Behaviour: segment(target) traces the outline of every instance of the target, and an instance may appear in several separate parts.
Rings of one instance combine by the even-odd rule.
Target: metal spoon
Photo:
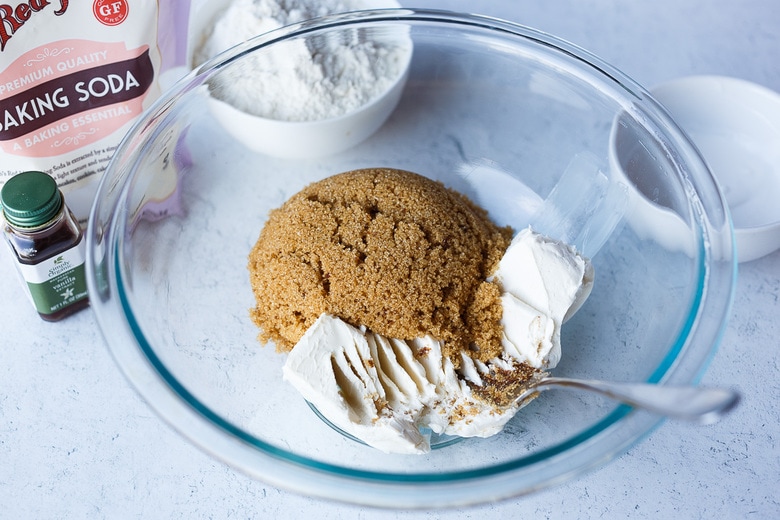
[[[669,386],[658,384],[636,383],[622,383],[564,378],[548,376],[543,376],[532,382],[517,398],[521,403],[534,398],[542,391],[554,388],[572,388],[595,392],[626,404],[671,418],[690,421],[701,424],[708,424],[716,422],[738,404],[740,397],[736,391],[730,389],[682,386]]]

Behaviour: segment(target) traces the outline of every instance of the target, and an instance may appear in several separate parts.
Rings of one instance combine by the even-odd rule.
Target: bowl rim
[[[247,474],[275,486],[295,492],[352,503],[393,508],[421,508],[461,506],[525,494],[555,485],[603,464],[621,454],[663,422],[661,418],[620,405],[598,422],[566,441],[525,457],[485,468],[410,474],[360,470],[314,460],[295,454],[256,439],[200,403],[170,373],[145,340],[135,319],[122,283],[125,267],[122,261],[123,230],[119,226],[117,203],[127,195],[130,176],[113,178],[111,174],[129,160],[145,152],[136,139],[154,122],[158,123],[173,101],[212,73],[246,53],[284,39],[353,24],[398,23],[427,23],[463,25],[476,30],[494,31],[550,48],[582,63],[642,103],[703,175],[682,179],[696,198],[694,208],[702,225],[699,249],[699,286],[689,316],[675,344],[647,381],[683,384],[697,383],[724,333],[733,298],[737,264],[731,220],[725,200],[703,160],[687,138],[643,88],[622,73],[590,53],[563,40],[519,24],[492,17],[438,10],[405,8],[359,11],[327,16],[272,31],[231,49],[188,75],[161,96],[133,126],[116,151],[101,182],[89,218],[87,238],[87,281],[95,314],[110,352],[133,387],[164,420],[199,447]],[[138,344],[127,348],[110,339],[117,336],[118,329],[134,337]],[[691,336],[695,332],[706,336],[708,345],[691,351]],[[707,316],[717,316],[704,325],[700,322],[706,302],[711,304]],[[679,359],[684,350],[689,358]]]

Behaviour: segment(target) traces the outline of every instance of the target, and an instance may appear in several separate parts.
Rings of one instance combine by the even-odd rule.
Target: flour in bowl
[[[262,117],[285,121],[313,121],[341,116],[370,102],[389,89],[404,72],[411,48],[408,38],[387,37],[377,38],[369,37],[359,29],[346,28],[337,36],[312,35],[278,44],[274,53],[257,51],[247,59],[233,65],[229,73],[220,75],[211,82],[213,96],[245,112]],[[271,30],[324,15],[367,8],[365,1],[352,0],[336,1],[300,0],[293,2],[286,0],[234,0],[217,18],[205,35],[194,55],[194,64],[200,64],[228,48]],[[385,7],[395,7],[390,3]]]

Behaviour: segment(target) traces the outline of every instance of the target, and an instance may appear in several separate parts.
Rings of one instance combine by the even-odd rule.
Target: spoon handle
[[[523,395],[527,398],[540,391],[552,388],[573,388],[592,391],[632,406],[672,418],[707,424],[715,422],[736,406],[740,399],[739,394],[730,389],[683,386],[667,386],[658,384],[636,383],[622,383],[564,378],[548,376],[540,379],[533,388],[529,388]]]

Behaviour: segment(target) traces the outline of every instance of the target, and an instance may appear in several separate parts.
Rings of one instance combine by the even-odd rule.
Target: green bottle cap
[[[37,171],[28,171],[16,175],[7,181],[0,192],[0,204],[6,219],[12,226],[27,228],[39,227],[53,219],[58,213],[62,205],[62,197],[54,179],[45,173]]]

